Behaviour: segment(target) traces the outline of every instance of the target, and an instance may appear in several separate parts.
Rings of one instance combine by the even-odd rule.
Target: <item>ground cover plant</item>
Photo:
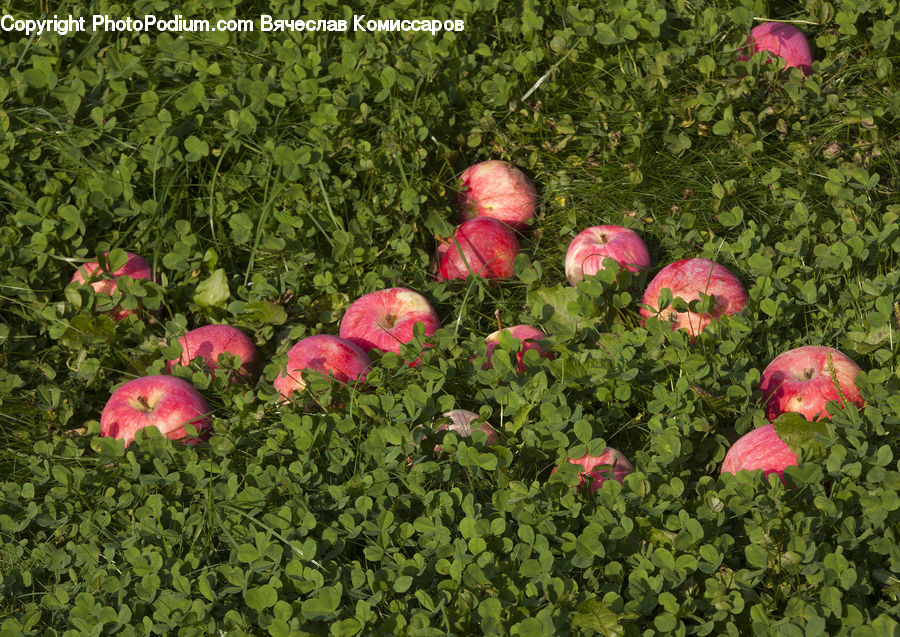
[[[615,0],[594,3],[470,0],[441,3],[146,1],[123,5],[101,0],[45,6],[57,15],[156,15],[216,19],[303,18],[349,20],[348,32],[103,32],[29,34],[3,31],[0,51],[0,634],[537,635],[897,635],[900,606],[900,403],[898,361],[900,267],[899,3],[893,1]],[[246,333],[258,349],[263,371],[258,383],[231,382],[241,363],[223,355],[213,372],[200,358],[170,371],[193,385],[210,405],[208,439],[189,445],[144,428],[131,443],[100,435],[100,414],[115,388],[137,377],[165,374],[188,330],[224,322]],[[436,280],[436,237],[451,237],[461,221],[458,177],[466,167],[488,159],[510,161],[535,182],[538,213],[522,231],[511,280]],[[731,443],[769,422],[759,387],[762,372],[779,354],[806,345],[834,347],[859,365],[860,406],[848,400],[815,423],[786,413],[773,426],[799,462],[774,475],[719,472]],[[364,386],[311,375],[287,400],[275,387],[294,344],[317,333],[337,336],[346,309],[362,295],[395,287],[414,289],[435,308],[441,328],[416,330],[398,352],[372,351]],[[646,284],[667,264],[690,258],[710,259],[734,274],[748,292],[744,310],[711,323],[695,337],[639,310]],[[579,232],[596,225],[621,225],[636,231],[649,249],[651,268],[634,272],[613,263],[570,286],[565,271],[565,249]],[[809,75],[761,52],[739,61],[750,30],[767,19],[787,21],[808,35],[815,61]],[[103,260],[111,273],[126,265],[128,251],[146,258],[155,278],[123,278],[109,295],[71,281],[79,266]],[[626,456],[635,470],[594,490],[583,487],[574,459],[601,455],[608,445]],[[464,20],[464,31],[435,33],[353,31],[353,15],[374,19]],[[492,445],[482,429],[460,437],[442,414],[469,409],[498,433]],[[488,365],[486,337],[500,328],[525,325],[541,330],[545,357],[501,328]],[[710,310],[715,299],[673,300],[663,291],[657,300],[678,312]],[[3,10],[20,18],[39,18],[37,3],[13,0]]]

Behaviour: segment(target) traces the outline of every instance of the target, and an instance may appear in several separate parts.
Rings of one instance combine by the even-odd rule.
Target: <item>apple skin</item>
[[[640,314],[644,319],[656,316],[670,321],[673,329],[688,329],[692,340],[706,328],[710,323],[726,314],[735,314],[742,310],[747,301],[747,293],[739,280],[723,266],[705,258],[687,258],[667,265],[653,278],[643,296]],[[715,306],[710,313],[677,312],[669,306],[661,313],[655,308],[660,293],[663,288],[670,289],[674,298],[681,298],[688,303],[700,299],[701,292],[714,297]]]
[[[607,479],[613,479],[622,483],[626,475],[634,472],[634,467],[626,457],[620,451],[608,446],[599,456],[586,455],[578,459],[568,459],[569,463],[581,465],[584,470],[578,488],[582,488],[590,480],[590,493],[595,493]],[[558,469],[554,469],[551,473],[555,473]]]
[[[517,354],[517,372],[522,374],[527,368],[523,361],[525,352],[529,350],[537,350],[542,357],[551,360],[555,357],[552,352],[543,348],[538,341],[547,338],[546,334],[539,329],[523,324],[503,329],[512,336],[519,339],[523,342],[522,348]],[[489,335],[485,340],[487,347],[487,360],[482,369],[492,369],[491,356],[499,341],[500,329]]]
[[[414,336],[413,329],[416,323],[424,323],[425,335],[431,335],[441,327],[438,316],[426,298],[414,291],[399,286],[369,293],[354,301],[347,309],[340,323],[339,336],[354,343],[366,352],[374,348],[384,352],[399,353],[402,345],[411,342]]]
[[[841,396],[859,407],[863,406],[864,402],[854,381],[860,367],[846,355],[836,349],[823,346],[803,346],[785,352],[776,357],[763,371],[760,382],[767,418],[772,421],[785,412],[798,412],[810,421],[830,418],[825,407],[828,402],[835,401],[842,404]],[[834,375],[830,374],[833,365]]]
[[[442,418],[449,418],[452,422],[440,425],[434,430],[437,432],[449,429],[461,437],[469,437],[473,432],[472,423],[480,419],[480,415],[468,410],[456,409],[442,414]],[[497,431],[488,423],[484,422],[477,428],[485,433],[487,437],[486,444],[492,444],[496,443],[499,437]],[[436,444],[433,451],[437,454],[441,453],[441,446]]]
[[[651,266],[650,256],[646,246],[638,234],[632,230],[617,225],[602,225],[587,228],[579,233],[570,244],[565,257],[565,270],[569,283],[574,286],[586,276],[591,276],[603,269],[603,259],[608,258],[614,259],[624,268],[635,274]]]
[[[128,258],[124,266],[112,273],[112,278],[102,278],[103,272],[98,261],[87,262],[81,265],[72,276],[71,282],[82,284],[89,282],[95,293],[111,296],[118,286],[118,278],[126,275],[134,279],[155,280],[154,274],[151,267],[143,257],[130,252],[126,252]],[[131,309],[116,308],[108,314],[113,320],[118,321],[137,312]],[[107,257],[110,252],[106,252]],[[91,277],[96,277],[93,281]]]
[[[286,371],[279,374],[274,381],[274,386],[285,398],[289,398],[293,392],[303,390],[307,385],[302,376],[303,371],[314,371],[326,376],[333,375],[334,379],[342,383],[364,383],[371,362],[367,354],[355,343],[332,335],[318,334],[301,339],[287,352],[288,362]]]
[[[537,192],[533,183],[524,173],[509,162],[498,160],[490,160],[474,164],[467,168],[460,176],[461,188],[458,199],[463,219],[468,220],[477,217],[492,217],[507,224],[517,230],[525,230],[535,214],[537,203]]]
[[[766,51],[785,60],[785,67],[798,67],[806,77],[811,74],[813,58],[809,43],[803,32],[793,25],[779,22],[765,22],[753,28],[748,36],[739,60],[746,61],[754,54],[761,51]]]
[[[177,377],[166,375],[153,375],[137,378],[127,382],[114,391],[103,409],[100,421],[101,435],[125,440],[126,447],[130,444],[138,430],[150,426],[156,426],[162,434],[174,441],[188,436],[184,425],[191,424],[200,432],[209,429],[210,423],[206,416],[211,411],[205,399],[189,382]],[[184,441],[191,443],[200,442],[205,436]]]
[[[520,251],[520,244],[514,233],[506,224],[489,217],[479,217],[464,222],[456,231],[452,239],[438,244],[436,259],[439,265],[437,280],[465,279],[473,274],[488,279],[511,279],[514,275],[514,259]]]
[[[240,358],[241,364],[240,370],[232,376],[231,382],[254,383],[260,375],[260,361],[257,349],[251,339],[241,330],[225,324],[213,324],[200,327],[190,331],[178,339],[182,349],[182,357],[167,362],[166,370],[170,373],[175,365],[189,366],[193,359],[201,356],[210,373],[214,373],[218,366],[219,354],[226,353]]]
[[[775,472],[784,482],[783,473],[787,466],[796,466],[798,462],[797,456],[790,449],[786,443],[779,438],[775,431],[773,423],[750,431],[737,440],[728,450],[722,464],[721,473],[729,473],[736,474],[741,470],[753,470],[760,469],[764,471],[765,476]]]

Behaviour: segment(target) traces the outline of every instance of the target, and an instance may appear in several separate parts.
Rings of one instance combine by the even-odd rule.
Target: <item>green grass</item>
[[[138,3],[133,12],[208,17],[374,17],[466,19],[461,33],[76,34],[72,36],[5,34],[0,51],[0,635],[163,634],[461,635],[888,634],[897,633],[900,515],[898,456],[898,253],[900,247],[897,6],[863,2],[613,2],[566,6],[462,0],[450,5],[222,2]],[[113,388],[132,377],[163,372],[176,336],[210,322],[229,322],[252,336],[267,364],[259,385],[245,388],[198,369],[182,370],[212,405],[215,432],[207,444],[186,447],[149,433],[127,448],[99,435],[99,416]],[[823,435],[800,429],[802,463],[782,482],[717,474],[730,442],[765,421],[757,388],[761,371],[776,354],[807,343],[837,347],[859,362],[866,407],[837,413]],[[431,300],[443,323],[414,369],[390,353],[376,358],[367,392],[315,379],[308,393],[285,407],[271,385],[292,343],[314,333],[336,334],[345,307],[364,293],[399,284]],[[449,236],[458,222],[457,176],[467,165],[490,158],[508,159],[536,181],[541,207],[511,282],[435,282],[432,266],[436,235]],[[663,265],[690,256],[714,258],[740,277],[750,296],[747,310],[705,332],[695,343],[637,315],[644,286]],[[564,275],[564,249],[579,230],[602,223],[624,224],[642,234],[655,264],[650,274],[605,272],[570,289]],[[116,247],[145,255],[160,281],[133,285],[119,302],[145,309],[117,324],[102,311],[110,302],[67,284],[78,265]],[[796,20],[814,45],[817,63],[809,79],[776,64],[734,61],[746,34],[759,18]],[[527,323],[544,328],[556,360],[533,358],[522,376],[503,348],[486,371],[484,337],[496,329],[496,312],[504,326]],[[608,445],[628,455],[636,474],[586,497],[565,460]],[[422,428],[453,407],[479,411],[501,434],[497,445],[446,435],[441,457],[431,453]],[[117,14],[121,9],[104,1],[51,7],[57,15]],[[9,12],[36,18],[34,3],[13,2]]]

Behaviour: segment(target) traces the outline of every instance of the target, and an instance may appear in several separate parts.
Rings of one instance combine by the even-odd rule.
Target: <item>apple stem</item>
[[[150,406],[145,397],[143,396],[138,396],[138,401],[145,409],[149,411],[150,410]]]
[[[497,323],[498,329],[498,330],[502,331],[502,324],[501,322],[499,310],[495,310],[495,318]]]

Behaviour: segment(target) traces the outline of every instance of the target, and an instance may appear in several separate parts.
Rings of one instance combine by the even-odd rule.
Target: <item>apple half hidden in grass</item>
[[[768,424],[746,433],[733,443],[727,452],[721,467],[721,473],[731,473],[736,475],[740,470],[763,470],[765,477],[774,472],[784,481],[783,472],[789,466],[795,466],[799,463],[797,456],[777,434],[773,424]]]
[[[139,279],[154,280],[154,274],[148,262],[142,257],[131,252],[126,252],[127,260],[124,265],[111,273],[104,270],[98,261],[87,262],[81,265],[72,276],[71,282],[82,284],[90,284],[96,294],[111,296],[118,287],[118,278],[128,276],[132,279]],[[118,321],[130,315],[134,314],[138,311],[117,307],[108,314],[114,321]],[[105,256],[110,254],[106,251]]]
[[[151,426],[155,427],[165,436],[173,440],[179,440],[188,436],[185,425],[193,425],[200,433],[211,427],[207,415],[210,409],[205,399],[189,382],[177,377],[166,375],[152,375],[137,378],[127,382],[114,391],[106,403],[100,418],[101,435],[125,440],[126,447],[132,442],[138,430]],[[184,440],[189,443],[200,442],[205,436]]]
[[[369,357],[359,346],[352,342],[332,335],[318,334],[301,339],[287,352],[288,360],[286,371],[279,374],[274,381],[275,388],[286,398],[290,398],[292,393],[302,391],[306,386],[306,382],[303,378],[303,372],[311,371],[326,376],[332,375],[335,380],[342,383],[364,383],[366,375],[371,364]]]
[[[431,335],[441,327],[438,316],[426,298],[415,291],[400,287],[395,287],[365,294],[350,305],[342,318],[339,329],[339,336],[354,343],[367,353],[372,349],[399,354],[402,346],[414,339],[414,326],[418,323],[423,323],[426,335]]]
[[[702,258],[688,258],[677,261],[666,266],[653,278],[643,296],[640,314],[644,319],[656,316],[671,323],[672,329],[685,329],[689,331],[692,340],[711,323],[724,315],[736,314],[744,308],[748,299],[747,294],[739,279],[723,266],[710,260]],[[660,311],[657,307],[659,296],[663,289],[670,289],[673,299],[679,297],[688,303],[701,300],[701,293],[713,298],[713,306],[709,312],[676,311],[670,306]]]
[[[633,472],[634,468],[626,456],[619,451],[611,447],[607,447],[599,456],[592,456],[588,454],[578,459],[568,458],[569,463],[581,466],[583,470],[578,488],[584,488],[588,483],[591,493],[596,492],[608,478],[622,483],[626,475]],[[551,473],[555,473],[558,468],[554,468]]]
[[[518,373],[523,373],[527,368],[523,361],[525,352],[529,350],[535,350],[544,358],[551,360],[555,357],[553,352],[543,347],[540,343],[541,339],[546,339],[547,335],[539,329],[529,325],[522,324],[498,330],[487,336],[485,340],[487,347],[487,360],[483,366],[483,370],[492,368],[491,356],[499,343],[501,332],[505,331],[510,335],[522,341],[522,348],[516,355]]]
[[[459,409],[456,409],[443,413],[442,417],[451,421],[440,425],[435,429],[435,433],[446,430],[454,431],[459,437],[469,437],[474,431],[479,430],[485,433],[487,438],[486,444],[494,444],[498,439],[498,433],[491,425],[486,422],[482,422],[477,428],[472,427],[480,418],[479,414],[468,410]],[[441,453],[441,449],[440,445],[434,445],[434,452],[437,454]]]
[[[767,21],[753,28],[748,36],[738,60],[747,61],[755,53],[765,51],[783,59],[787,68],[796,67],[806,76],[811,75],[813,58],[808,39],[800,29],[790,24],[774,21]]]
[[[762,393],[767,418],[772,421],[785,412],[798,412],[811,421],[831,418],[826,409],[827,402],[835,401],[842,406],[845,399],[861,408],[865,404],[854,379],[861,370],[855,362],[839,350],[823,346],[802,346],[783,353],[771,361],[762,374],[759,388]]]
[[[257,349],[251,339],[241,330],[225,324],[214,324],[200,327],[190,331],[178,339],[183,350],[180,359],[167,361],[166,371],[171,373],[172,368],[176,365],[188,366],[196,358],[201,357],[206,366],[212,374],[218,369],[218,356],[224,353],[240,358],[241,367],[231,378],[232,382],[254,383],[260,375],[260,362]]]

